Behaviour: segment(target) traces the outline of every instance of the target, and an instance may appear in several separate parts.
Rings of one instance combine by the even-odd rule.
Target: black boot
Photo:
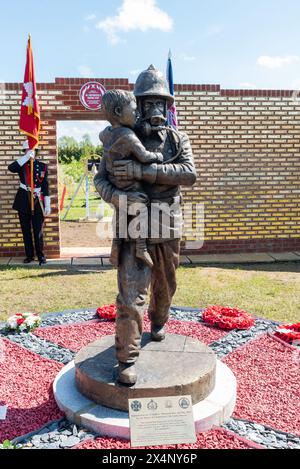
[[[47,263],[46,259],[47,258],[43,257],[39,259],[39,264],[40,266]]]
[[[34,261],[34,258],[32,257],[26,257],[23,261],[24,264],[28,264]]]

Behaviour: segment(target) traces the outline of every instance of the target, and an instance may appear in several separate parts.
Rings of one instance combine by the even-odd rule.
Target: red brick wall
[[[188,133],[193,147],[198,175],[194,188],[183,188],[184,200],[204,204],[205,232],[205,242],[200,252],[228,252],[300,250],[300,157],[300,103],[292,98],[292,91],[256,90],[223,90],[217,85],[177,85],[175,89],[180,128]],[[88,79],[72,78],[57,78],[54,83],[38,84],[39,101],[41,106],[42,127],[41,131],[42,149],[40,157],[49,164],[50,183],[53,211],[53,216],[47,220],[45,231],[46,253],[48,257],[60,256],[57,181],[56,120],[103,120],[101,112],[92,112],[84,109],[79,100],[79,90]],[[23,255],[23,245],[16,213],[11,208],[17,185],[17,178],[7,172],[7,165],[20,154],[21,143],[24,139],[18,129],[21,84],[7,83],[4,88],[5,97],[0,92],[0,256],[12,256]],[[108,89],[113,88],[132,89],[132,85],[125,79],[96,79]],[[191,232],[186,235],[185,240],[193,240]]]
[[[184,190],[185,197],[205,205],[205,242],[201,252],[212,253],[299,250],[300,242],[300,101],[293,98],[293,91],[285,90],[226,90],[214,85],[177,85],[177,105],[181,126],[189,135],[193,146],[198,176],[197,182],[193,188]]]

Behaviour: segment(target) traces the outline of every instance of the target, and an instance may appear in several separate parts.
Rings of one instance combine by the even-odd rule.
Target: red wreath
[[[116,316],[117,308],[115,304],[110,304],[112,305],[105,305],[101,307],[98,308],[96,312],[97,316],[102,319],[106,319],[111,321],[115,320]]]
[[[274,335],[284,341],[292,345],[296,343],[300,344],[300,323],[296,323],[294,324],[287,324],[279,326],[277,330],[275,331]]]
[[[254,318],[246,312],[235,308],[219,306],[212,306],[205,309],[202,315],[203,320],[207,323],[213,326],[217,326],[222,329],[230,330],[235,329],[248,329],[253,326],[254,322]]]

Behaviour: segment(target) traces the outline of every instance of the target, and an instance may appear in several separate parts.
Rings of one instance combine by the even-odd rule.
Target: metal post
[[[84,179],[85,175],[84,174],[81,178],[79,183],[73,195],[71,200],[63,217],[62,220],[65,220],[68,213],[71,207],[78,192]]]
[[[88,221],[90,217],[89,202],[89,181],[88,172],[85,177],[86,179],[86,218]]]
[[[104,218],[105,210],[105,204],[102,198],[100,199],[99,214],[99,219],[100,219]]]

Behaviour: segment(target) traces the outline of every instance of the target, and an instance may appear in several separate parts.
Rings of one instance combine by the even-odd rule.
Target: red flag
[[[39,106],[37,98],[33,56],[31,45],[31,40],[29,35],[27,47],[27,57],[24,78],[19,127],[20,125],[20,131],[24,133],[28,136],[29,149],[33,149],[37,146],[39,142],[40,120],[40,115]]]

